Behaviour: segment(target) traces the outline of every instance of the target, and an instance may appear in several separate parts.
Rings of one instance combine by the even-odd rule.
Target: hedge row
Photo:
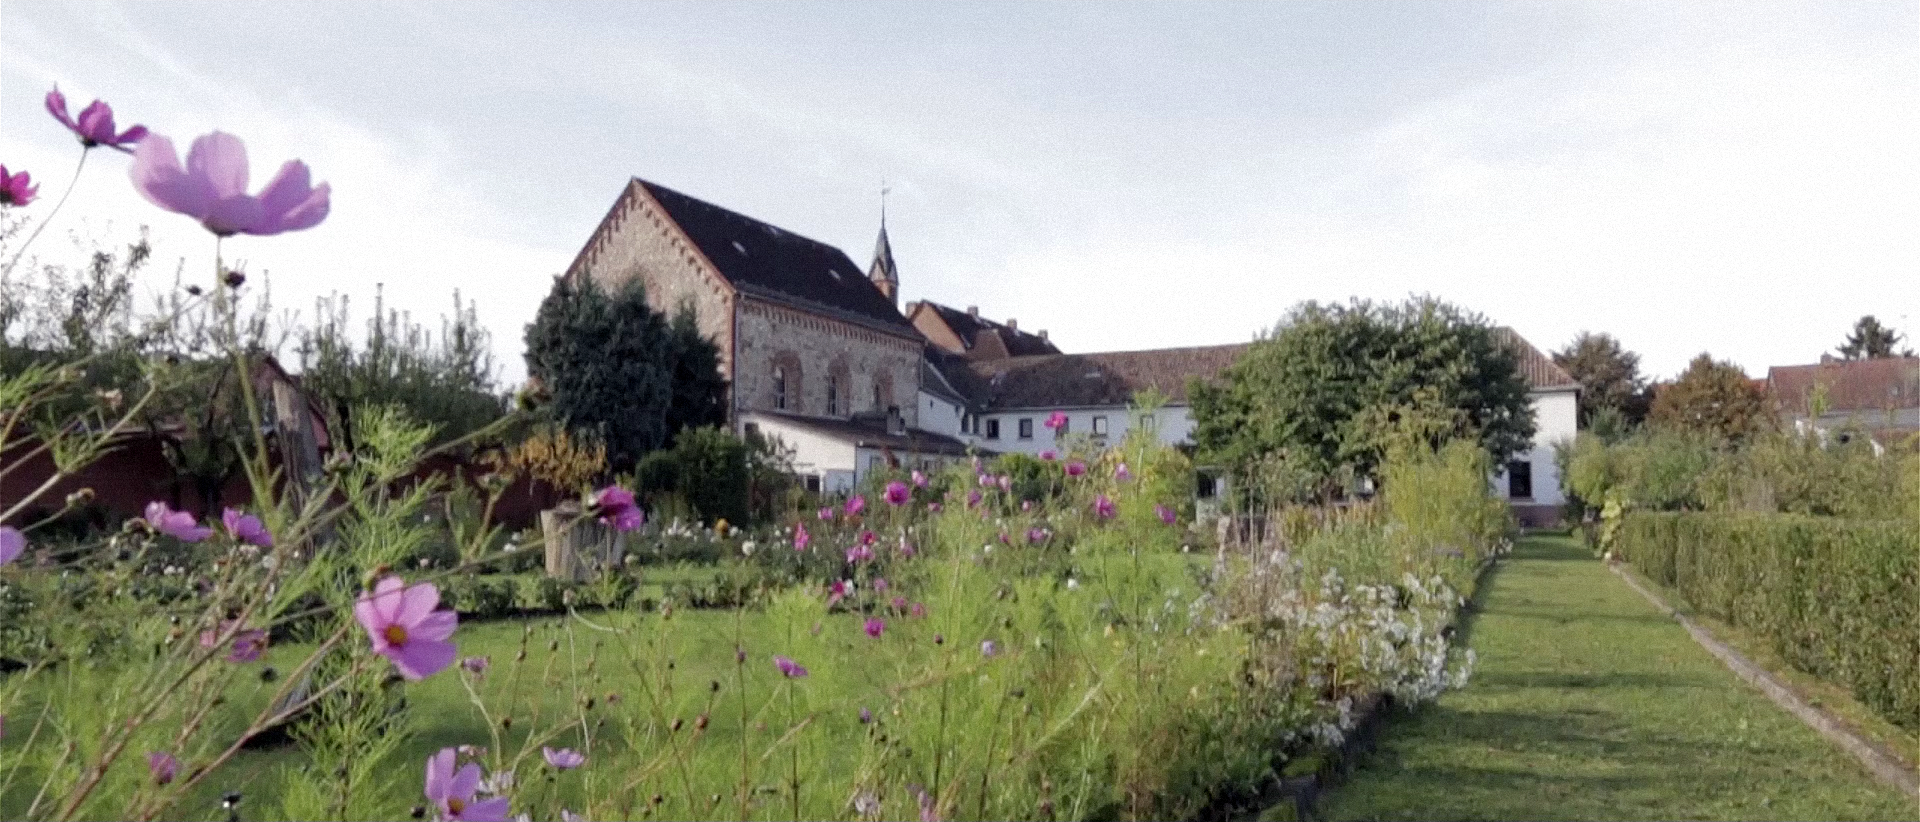
[[[1850,688],[1855,697],[1893,722],[1908,728],[1920,728],[1920,532],[1908,523],[1824,518],[1782,514],[1676,513],[1635,512],[1626,517],[1615,550],[1648,577],[1675,590],[1698,611],[1760,634],[1795,668]]]

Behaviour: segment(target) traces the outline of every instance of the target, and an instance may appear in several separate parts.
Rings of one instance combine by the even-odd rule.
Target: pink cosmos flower
[[[449,747],[442,749],[427,760],[424,790],[426,798],[437,808],[437,817],[444,822],[506,822],[510,808],[510,800],[507,796],[477,801],[475,796],[482,780],[481,765],[470,761],[456,771],[457,749]]]
[[[1053,461],[1057,459],[1057,453],[1051,449],[1041,451],[1039,458],[1045,461]]]
[[[850,517],[860,514],[864,509],[866,505],[866,501],[863,495],[856,494],[849,499],[845,504],[844,509],[846,515]]]
[[[265,548],[272,548],[274,543],[272,535],[266,528],[258,517],[246,514],[236,509],[226,508],[223,513],[222,521],[228,533],[237,541]]]
[[[1063,412],[1054,412],[1046,419],[1044,426],[1057,432],[1065,428],[1068,424],[1068,418]]]
[[[863,724],[870,724],[873,719],[873,714],[869,708],[864,706],[860,709],[859,716],[859,721]]]
[[[828,608],[854,593],[855,588],[854,583],[848,580],[837,580],[829,585]]]
[[[1106,494],[1097,495],[1094,505],[1095,512],[1102,519],[1112,518],[1115,514],[1115,507],[1113,501]]]
[[[916,602],[910,606],[910,613],[913,617],[920,618],[927,616],[927,609],[922,603]]]
[[[911,557],[915,555],[916,551],[914,545],[908,541],[906,534],[902,533],[899,541],[898,550],[903,557]]]
[[[998,477],[998,484],[1003,492],[1011,492],[1012,481],[1010,475],[1003,474]]]
[[[873,589],[876,593],[883,593],[888,590],[889,584],[885,578],[877,577],[870,582]]]
[[[178,759],[168,752],[160,751],[152,751],[147,756],[147,761],[151,776],[157,785],[167,785],[176,777],[179,765]]]
[[[1164,524],[1171,525],[1175,523],[1177,516],[1174,510],[1162,504],[1155,504],[1154,509],[1156,514]]]
[[[0,566],[10,562],[24,552],[27,542],[23,533],[11,527],[0,526]]]
[[[1067,475],[1075,477],[1081,476],[1085,474],[1087,469],[1085,463],[1078,460],[1067,462],[1065,469]]]
[[[599,522],[623,532],[632,531],[644,525],[644,514],[636,504],[632,492],[618,486],[609,486],[597,492],[594,502],[596,508],[600,513]]]
[[[1114,476],[1117,481],[1124,482],[1131,480],[1131,473],[1127,464],[1123,462],[1117,465],[1114,472]]]
[[[984,657],[992,658],[998,655],[998,647],[995,641],[990,639],[982,642],[981,647],[981,651]]]
[[[543,757],[550,766],[560,770],[567,770],[579,767],[585,763],[586,759],[585,755],[571,749],[563,748],[559,749],[543,746],[542,751]]]
[[[490,668],[490,657],[482,655],[466,657],[460,660],[460,664],[463,669],[476,675],[482,675]]]
[[[846,561],[851,564],[856,564],[871,561],[874,557],[874,551],[868,546],[863,544],[857,545],[846,550]]]
[[[232,647],[226,658],[229,662],[240,663],[249,663],[258,660],[268,642],[268,632],[263,629],[246,629],[233,632],[231,639]],[[203,631],[198,639],[202,648],[213,648],[218,646],[221,635],[233,629],[234,625],[229,622],[214,630]]]
[[[982,495],[977,489],[969,492],[967,499],[967,507],[970,508],[976,507],[982,500]]]
[[[146,506],[143,519],[149,527],[158,532],[172,536],[184,542],[192,543],[202,541],[213,533],[213,529],[198,526],[193,515],[185,511],[174,511],[162,501],[153,501]]]
[[[198,219],[205,228],[221,237],[242,233],[264,236],[313,227],[327,216],[330,206],[330,187],[325,183],[313,188],[306,165],[298,160],[288,161],[258,195],[247,195],[248,165],[245,144],[238,138],[218,131],[195,139],[183,170],[172,140],[155,132],[140,140],[130,172],[135,188],[156,206]]]
[[[10,174],[5,164],[0,164],[0,205],[24,206],[35,200],[37,193],[37,185],[31,183],[30,173],[25,171]]]
[[[995,479],[991,475],[984,473],[977,474],[977,484],[982,487],[987,487],[991,486],[995,483]]]
[[[892,505],[897,506],[904,504],[910,499],[911,491],[907,485],[898,481],[894,481],[887,484],[884,495],[887,502]]]
[[[885,628],[885,624],[883,620],[878,618],[868,618],[864,624],[864,631],[869,637],[878,638],[883,634]]]
[[[1031,510],[1033,504],[1031,500],[1022,500],[1021,509],[1023,512]]]
[[[1037,544],[1045,541],[1048,535],[1044,529],[1036,527],[1028,529],[1027,538],[1030,544]]]
[[[457,614],[451,610],[434,610],[440,601],[437,587],[429,582],[407,586],[399,576],[387,576],[378,582],[374,591],[362,594],[354,608],[356,618],[371,636],[374,652],[390,659],[405,679],[417,682],[451,665],[456,657],[456,645],[448,639],[457,627]]]
[[[869,546],[874,545],[877,541],[877,535],[872,530],[863,530],[859,536],[859,544]]]
[[[935,501],[928,503],[927,508],[928,512],[937,513],[943,508],[940,502]]]
[[[795,532],[793,538],[793,547],[796,552],[804,551],[810,541],[810,535],[805,528],[803,523],[796,523]]]
[[[789,678],[805,678],[808,674],[807,669],[788,657],[777,655],[772,658],[776,666],[783,675]]]
[[[905,612],[908,608],[908,601],[903,597],[897,596],[892,599],[891,604],[892,609],[898,612]]]
[[[818,515],[819,521],[832,521],[836,515],[835,509],[829,506],[819,509]]]
[[[77,120],[69,115],[67,101],[56,86],[45,98],[46,107],[53,117],[75,134],[86,149],[102,144],[126,152],[126,144],[137,143],[147,135],[148,131],[144,126],[136,125],[116,135],[114,116],[111,107],[97,98],[81,112]]]
[[[928,478],[924,473],[918,470],[911,471],[911,478],[912,482],[915,487],[926,487],[928,483]]]

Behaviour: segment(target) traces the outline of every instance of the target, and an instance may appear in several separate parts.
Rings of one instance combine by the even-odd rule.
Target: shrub
[[[1920,537],[1910,524],[1896,521],[1874,522],[1775,514],[1641,512],[1626,516],[1615,549],[1647,576],[1670,587],[1700,611],[1762,635],[1792,666],[1850,688],[1856,697],[1898,725],[1920,729],[1920,587]]]

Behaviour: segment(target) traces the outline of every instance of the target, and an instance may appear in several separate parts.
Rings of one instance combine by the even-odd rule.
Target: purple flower
[[[998,477],[998,484],[1003,492],[1011,492],[1012,480],[1010,475],[1003,474]]]
[[[898,550],[903,557],[911,557],[915,555],[916,551],[914,545],[907,540],[906,536],[903,532],[900,538]]]
[[[1027,532],[1027,538],[1030,544],[1037,544],[1045,541],[1048,535],[1044,529],[1037,527],[1031,527]]]
[[[866,501],[863,495],[856,494],[849,499],[845,504],[844,509],[846,515],[850,517],[860,514],[866,506]]]
[[[863,544],[846,549],[846,561],[851,564],[857,564],[871,561],[874,557],[874,553],[871,548]]]
[[[976,507],[982,500],[982,495],[980,491],[976,490],[971,490],[967,497],[967,507],[970,508]]]
[[[86,148],[104,145],[123,151],[129,151],[124,145],[140,142],[149,132],[144,126],[136,125],[116,135],[114,116],[111,107],[97,98],[81,112],[77,120],[69,115],[67,102],[57,86],[45,96],[45,106],[54,118],[75,134]]]
[[[543,757],[550,766],[560,770],[567,770],[579,767],[585,763],[586,759],[585,755],[571,749],[563,748],[559,749],[543,746],[542,751]]]
[[[268,632],[263,629],[246,629],[233,632],[231,639],[232,646],[226,660],[236,663],[248,663],[258,660],[268,642]],[[203,631],[200,635],[199,641],[202,648],[217,648],[221,636],[236,627],[233,623],[229,622],[214,630]]]
[[[1156,514],[1164,524],[1171,525],[1175,523],[1177,516],[1174,510],[1162,504],[1155,504],[1154,509]]]
[[[1102,519],[1112,518],[1115,514],[1115,507],[1113,501],[1106,494],[1101,494],[1096,497],[1094,504],[1095,513]]]
[[[306,165],[298,160],[288,161],[258,195],[247,195],[248,167],[245,145],[239,138],[217,131],[195,139],[183,170],[171,139],[157,133],[140,140],[130,172],[134,185],[144,197],[159,207],[198,219],[205,228],[221,237],[242,233],[264,236],[309,228],[321,222],[328,215],[330,188],[326,183],[313,188]]]
[[[832,521],[836,515],[835,509],[830,506],[819,509],[818,516],[819,520],[824,521]]]
[[[910,499],[911,491],[907,485],[898,481],[892,481],[887,484],[884,495],[887,502],[892,505],[897,506],[904,504]]]
[[[155,501],[147,505],[144,512],[144,520],[150,528],[185,542],[192,543],[202,541],[213,533],[213,529],[198,526],[193,515],[185,511],[175,511],[163,502]]]
[[[859,537],[859,544],[869,546],[874,545],[877,541],[877,535],[872,530],[863,530]]]
[[[152,751],[147,756],[147,761],[151,776],[157,785],[165,785],[173,781],[178,772],[179,762],[172,754],[162,751]]]
[[[904,597],[896,596],[891,601],[891,607],[897,612],[906,611],[908,607],[908,602]]]
[[[228,533],[237,541],[265,548],[272,548],[274,543],[272,534],[267,530],[260,519],[232,508],[226,508],[223,513],[222,521]]]
[[[859,715],[859,721],[863,724],[867,724],[871,723],[873,719],[873,715],[869,708],[863,706],[860,710]]]
[[[776,666],[783,675],[789,678],[805,678],[808,674],[807,669],[788,657],[777,655],[772,658]]]
[[[981,651],[984,657],[992,658],[998,655],[998,647],[995,641],[990,639],[982,642],[981,647]]]
[[[594,500],[595,507],[600,513],[599,522],[623,532],[632,531],[644,525],[644,514],[636,504],[632,492],[618,486],[608,486],[597,493]]]
[[[19,556],[25,549],[27,541],[23,533],[11,527],[0,526],[0,565],[6,564]]]
[[[924,618],[927,614],[927,609],[922,603],[916,602],[910,606],[910,612],[913,617],[918,618]]]
[[[868,618],[864,624],[864,631],[869,637],[878,638],[883,634],[885,628],[885,624],[884,620],[877,618]]]
[[[873,589],[876,593],[883,593],[887,591],[889,587],[888,581],[884,578],[877,577],[870,582]]]
[[[510,799],[503,796],[476,802],[475,794],[480,786],[482,776],[480,764],[469,762],[455,771],[457,750],[450,747],[442,749],[427,760],[424,790],[426,798],[436,806],[438,818],[444,822],[506,822],[510,808]]]
[[[810,536],[804,526],[804,523],[796,523],[795,532],[793,538],[793,547],[796,552],[804,551],[810,541]],[[821,509],[824,511],[830,509]]]
[[[828,608],[832,606],[853,593],[855,585],[849,580],[837,580],[829,585]]]
[[[434,610],[440,601],[437,587],[429,582],[407,586],[399,576],[387,576],[378,582],[373,592],[362,594],[354,608],[356,618],[371,636],[374,652],[390,659],[405,679],[417,682],[451,665],[456,655],[456,645],[448,639],[457,627],[457,616],[453,610]]]
[[[1031,500],[1022,500],[1021,505],[1021,511],[1030,511],[1033,504]]]
[[[483,675],[490,666],[490,656],[469,656],[460,660],[460,664],[463,669],[476,675]]]
[[[1076,460],[1067,463],[1065,468],[1067,475],[1076,477],[1085,475],[1087,468],[1084,462]]]
[[[915,487],[926,487],[928,483],[928,478],[924,473],[918,470],[911,471],[911,478],[912,482]]]
[[[1045,461],[1053,461],[1057,459],[1057,453],[1051,449],[1041,451],[1039,458]]]
[[[927,503],[927,509],[929,512],[936,513],[942,509],[941,503],[937,501]]]
[[[995,480],[991,475],[984,473],[977,474],[977,484],[982,487],[988,487],[994,484]]]
[[[37,186],[31,183],[30,173],[25,171],[10,173],[5,165],[0,164],[0,205],[25,206],[36,198]]]
[[[1131,480],[1131,473],[1126,463],[1122,462],[1117,465],[1114,472],[1114,476],[1117,481],[1124,482]]]
[[[1054,412],[1046,419],[1044,426],[1057,432],[1064,429],[1068,424],[1068,418],[1063,412]]]

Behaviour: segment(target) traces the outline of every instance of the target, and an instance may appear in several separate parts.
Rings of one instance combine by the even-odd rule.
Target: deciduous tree
[[[1649,419],[1652,424],[1671,429],[1707,434],[1727,442],[1743,442],[1776,426],[1764,390],[1754,384],[1738,366],[1730,362],[1717,361],[1705,352],[1694,358],[1676,381],[1656,392]]]

